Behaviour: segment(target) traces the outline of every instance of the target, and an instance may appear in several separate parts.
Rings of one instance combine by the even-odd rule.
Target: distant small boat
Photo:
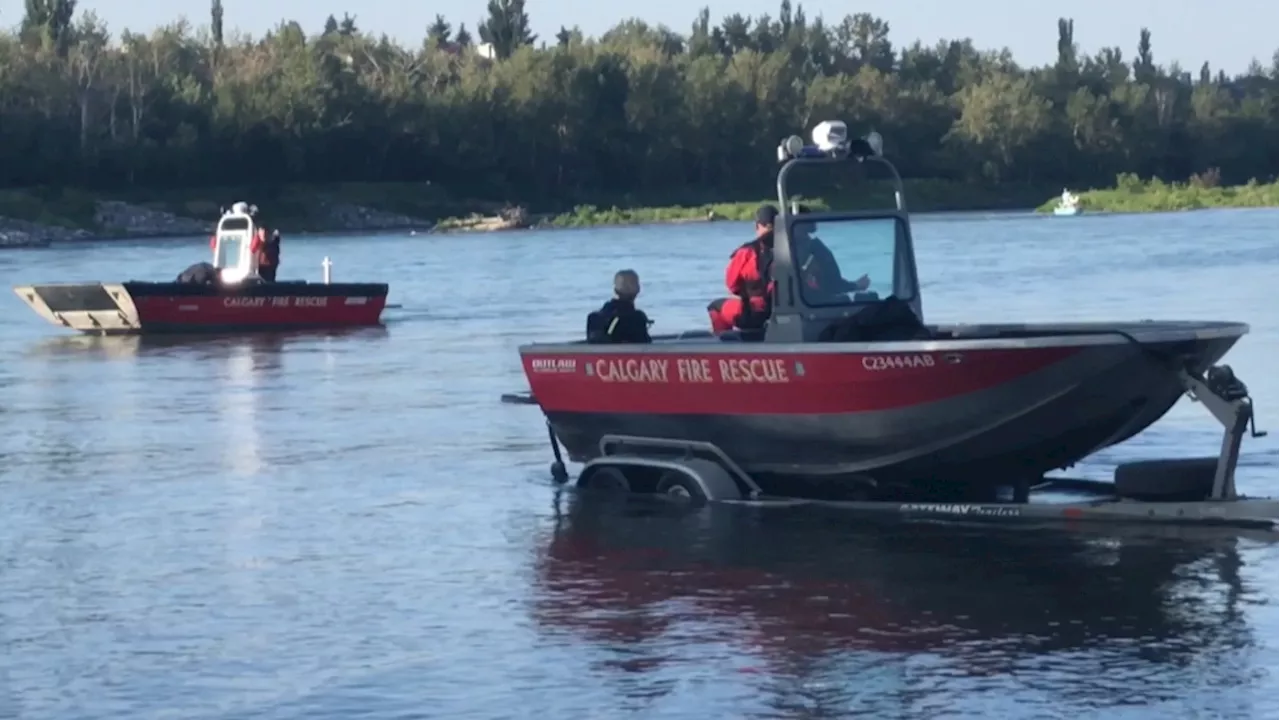
[[[1059,216],[1073,216],[1081,214],[1083,210],[1079,205],[1079,197],[1073,194],[1069,190],[1064,189],[1058,204],[1053,208],[1053,214]]]

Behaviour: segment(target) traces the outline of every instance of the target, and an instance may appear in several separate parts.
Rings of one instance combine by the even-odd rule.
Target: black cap
[[[761,206],[756,212],[755,221],[757,225],[761,225],[769,227],[773,227],[778,211],[774,206],[766,204]]]

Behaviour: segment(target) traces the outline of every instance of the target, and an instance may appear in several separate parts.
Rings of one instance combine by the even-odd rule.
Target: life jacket
[[[757,241],[752,241],[742,245],[731,255],[731,259],[744,250],[751,252],[755,260],[756,278],[740,278],[742,282],[742,295],[748,298],[755,297],[768,298],[771,284],[770,276],[773,258],[773,251]]]
[[[770,276],[773,262],[773,251],[758,239],[741,245],[732,255],[728,273],[736,273],[736,277],[730,274],[726,279],[731,291],[735,284],[738,290],[737,294],[742,302],[742,311],[735,324],[740,328],[751,329],[762,327],[771,314],[773,281]],[[738,260],[743,252],[751,254],[751,261]],[[754,270],[754,277],[747,276],[745,271],[749,268]]]
[[[259,228],[254,239],[254,249],[257,254],[259,265],[271,266],[277,264],[279,260],[280,250],[279,238],[273,233],[269,235],[264,228]]]
[[[648,331],[649,322],[646,314],[636,308],[633,303],[614,299],[604,304],[601,309],[588,314],[586,325],[587,342],[592,344],[611,343],[647,343],[651,341]]]

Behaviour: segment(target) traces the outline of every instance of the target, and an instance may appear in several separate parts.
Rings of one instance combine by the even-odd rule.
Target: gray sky
[[[1163,65],[1175,59],[1192,72],[1204,61],[1233,73],[1243,71],[1254,56],[1266,66],[1280,42],[1280,7],[1275,0],[1079,0],[1059,3],[1042,0],[862,0],[852,3],[830,0],[810,0],[803,3],[809,18],[821,14],[830,22],[854,11],[868,12],[888,21],[895,46],[944,38],[971,37],[980,48],[1009,47],[1020,64],[1041,64],[1051,61],[1055,52],[1057,18],[1062,14],[1074,18],[1076,42],[1086,54],[1105,46],[1119,46],[1131,59],[1141,26],[1150,28],[1155,59]],[[441,11],[455,27],[462,21],[472,30],[485,11],[487,0],[454,0],[448,3],[410,3],[403,0],[224,0],[226,26],[259,35],[282,19],[298,20],[310,32],[319,31],[327,14],[353,13],[360,28],[416,45],[436,13]],[[549,41],[560,26],[579,25],[587,34],[597,35],[629,14],[686,33],[700,4],[671,0],[649,0],[641,5],[595,0],[529,0],[528,9],[535,32]],[[80,0],[80,9],[94,9],[115,33],[123,29],[146,30],[184,15],[195,25],[208,24],[209,0],[171,0],[163,3],[132,0]],[[713,20],[734,12],[755,16],[764,13],[776,16],[779,0],[740,0],[710,6]],[[20,21],[24,0],[0,0],[0,25],[11,26]]]

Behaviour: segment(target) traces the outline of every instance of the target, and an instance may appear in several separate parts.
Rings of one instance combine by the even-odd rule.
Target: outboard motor
[[[218,271],[211,263],[205,262],[200,262],[190,266],[177,276],[176,282],[181,284],[210,285],[216,284],[218,280]]]

